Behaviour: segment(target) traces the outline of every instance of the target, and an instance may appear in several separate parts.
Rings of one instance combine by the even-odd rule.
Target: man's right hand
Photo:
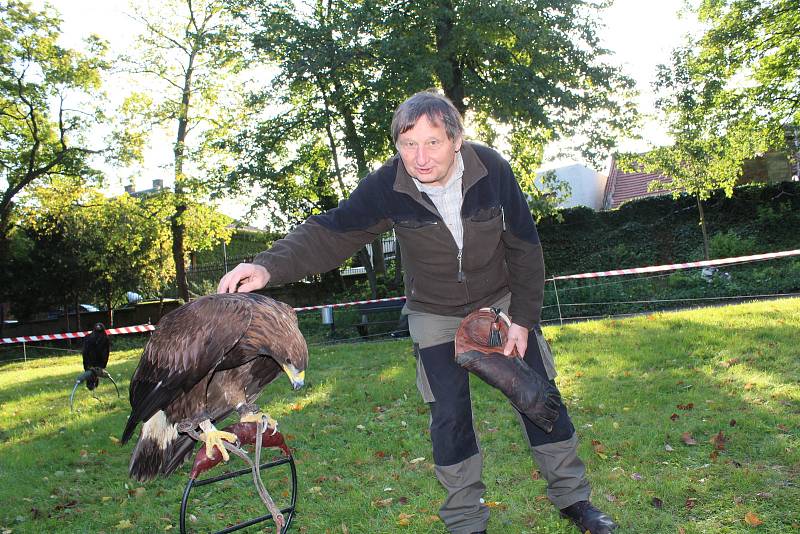
[[[222,277],[218,285],[217,292],[222,293],[248,292],[258,290],[266,286],[269,281],[271,276],[267,269],[260,265],[249,263],[241,263],[232,270]]]

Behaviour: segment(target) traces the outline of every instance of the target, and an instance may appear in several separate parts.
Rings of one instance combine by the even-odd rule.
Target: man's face
[[[421,182],[429,185],[442,186],[446,185],[452,174],[454,166],[456,152],[460,150],[462,142],[460,137],[453,141],[448,138],[442,121],[431,122],[427,115],[422,115],[412,128],[398,136],[397,147],[402,160],[407,172]]]

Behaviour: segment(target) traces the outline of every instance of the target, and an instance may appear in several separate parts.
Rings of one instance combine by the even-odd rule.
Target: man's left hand
[[[528,329],[512,322],[508,330],[508,338],[503,350],[504,355],[508,357],[523,357],[527,347],[528,333]]]

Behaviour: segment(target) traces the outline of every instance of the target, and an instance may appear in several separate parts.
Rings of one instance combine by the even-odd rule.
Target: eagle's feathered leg
[[[224,440],[234,444],[238,443],[238,437],[233,433],[217,430],[208,418],[200,422],[199,426],[203,432],[199,435],[205,443],[206,451],[207,456],[211,457],[214,453],[212,448],[216,447],[222,455],[224,461],[229,461],[229,455],[223,442]]]
[[[254,404],[243,404],[237,407],[237,411],[239,414],[239,421],[243,423],[261,423],[262,421],[266,421],[266,428],[271,428],[273,436],[277,431],[277,421],[272,418],[269,414],[262,412],[258,406]]]

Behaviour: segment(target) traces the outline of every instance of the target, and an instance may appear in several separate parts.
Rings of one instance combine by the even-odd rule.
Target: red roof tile
[[[603,205],[605,209],[611,209],[618,208],[623,202],[639,198],[662,195],[672,191],[668,188],[660,188],[654,191],[648,191],[649,184],[654,181],[659,181],[666,186],[671,183],[672,179],[659,174],[635,172],[624,172],[617,167],[616,160],[613,158],[606,186]]]

